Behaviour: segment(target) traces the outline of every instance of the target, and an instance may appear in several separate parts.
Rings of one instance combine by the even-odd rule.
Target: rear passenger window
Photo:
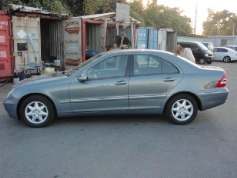
[[[179,73],[179,71],[174,65],[169,62],[165,60],[162,60],[162,73],[165,74],[172,74]]]
[[[145,75],[160,74],[161,72],[161,60],[160,58],[156,56],[144,55],[135,55],[134,58],[134,75]]]
[[[135,55],[134,58],[134,65],[133,70],[134,68],[133,74],[136,75],[150,75],[165,74],[174,74],[179,73],[179,71],[176,66],[175,66],[171,63],[157,56],[147,55]]]

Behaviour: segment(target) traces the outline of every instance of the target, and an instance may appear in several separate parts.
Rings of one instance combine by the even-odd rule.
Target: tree
[[[147,8],[145,12],[145,17],[144,17],[146,24],[146,26],[149,26],[159,28],[171,28],[175,30],[176,32],[181,33],[188,33],[188,34],[192,33],[191,20],[189,17],[185,16],[182,15],[182,11],[178,8],[171,8],[166,6],[160,5],[160,6],[153,3],[151,3]]]
[[[84,0],[85,15],[86,14],[95,14],[99,13],[114,12],[116,11],[116,2],[123,3],[127,3],[126,0]]]
[[[203,22],[203,35],[207,35],[205,36],[212,35],[232,35],[236,34],[236,30],[235,27],[237,27],[237,15],[234,13],[227,11],[229,10],[218,11],[216,12],[211,9],[208,9],[208,16],[206,20],[206,21]]]
[[[130,3],[130,16],[136,19],[142,23],[144,25],[145,25],[144,16],[145,9],[143,5],[143,1],[141,0],[135,0],[131,2]]]
[[[55,1],[49,0],[2,0],[0,5],[1,9],[9,9],[8,4],[14,3],[13,4],[29,6],[34,7],[43,7],[43,8],[48,10],[51,11],[63,13],[69,13],[69,10],[61,0],[53,0]]]

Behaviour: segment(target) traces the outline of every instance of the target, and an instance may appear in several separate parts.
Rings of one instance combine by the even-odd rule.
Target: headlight
[[[205,54],[205,57],[208,57],[208,54]]]

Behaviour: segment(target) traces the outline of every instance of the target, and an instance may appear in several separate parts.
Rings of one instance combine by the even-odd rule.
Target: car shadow
[[[164,115],[118,115],[115,116],[111,115],[104,115],[106,116],[101,115],[99,116],[86,116],[74,117],[70,117],[58,118],[54,120],[53,125],[78,125],[91,123],[102,124],[111,124],[115,123],[124,124],[132,124],[136,125],[138,123],[153,123],[170,124],[170,123],[166,118]]]

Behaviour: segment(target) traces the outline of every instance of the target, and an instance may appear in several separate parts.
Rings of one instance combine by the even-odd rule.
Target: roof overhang
[[[9,4],[11,14],[17,16],[21,16],[38,17],[44,19],[49,19],[58,20],[69,19],[67,18],[71,16],[68,14],[64,14],[53,12],[48,11],[41,8],[37,8],[25,6],[12,4]]]

